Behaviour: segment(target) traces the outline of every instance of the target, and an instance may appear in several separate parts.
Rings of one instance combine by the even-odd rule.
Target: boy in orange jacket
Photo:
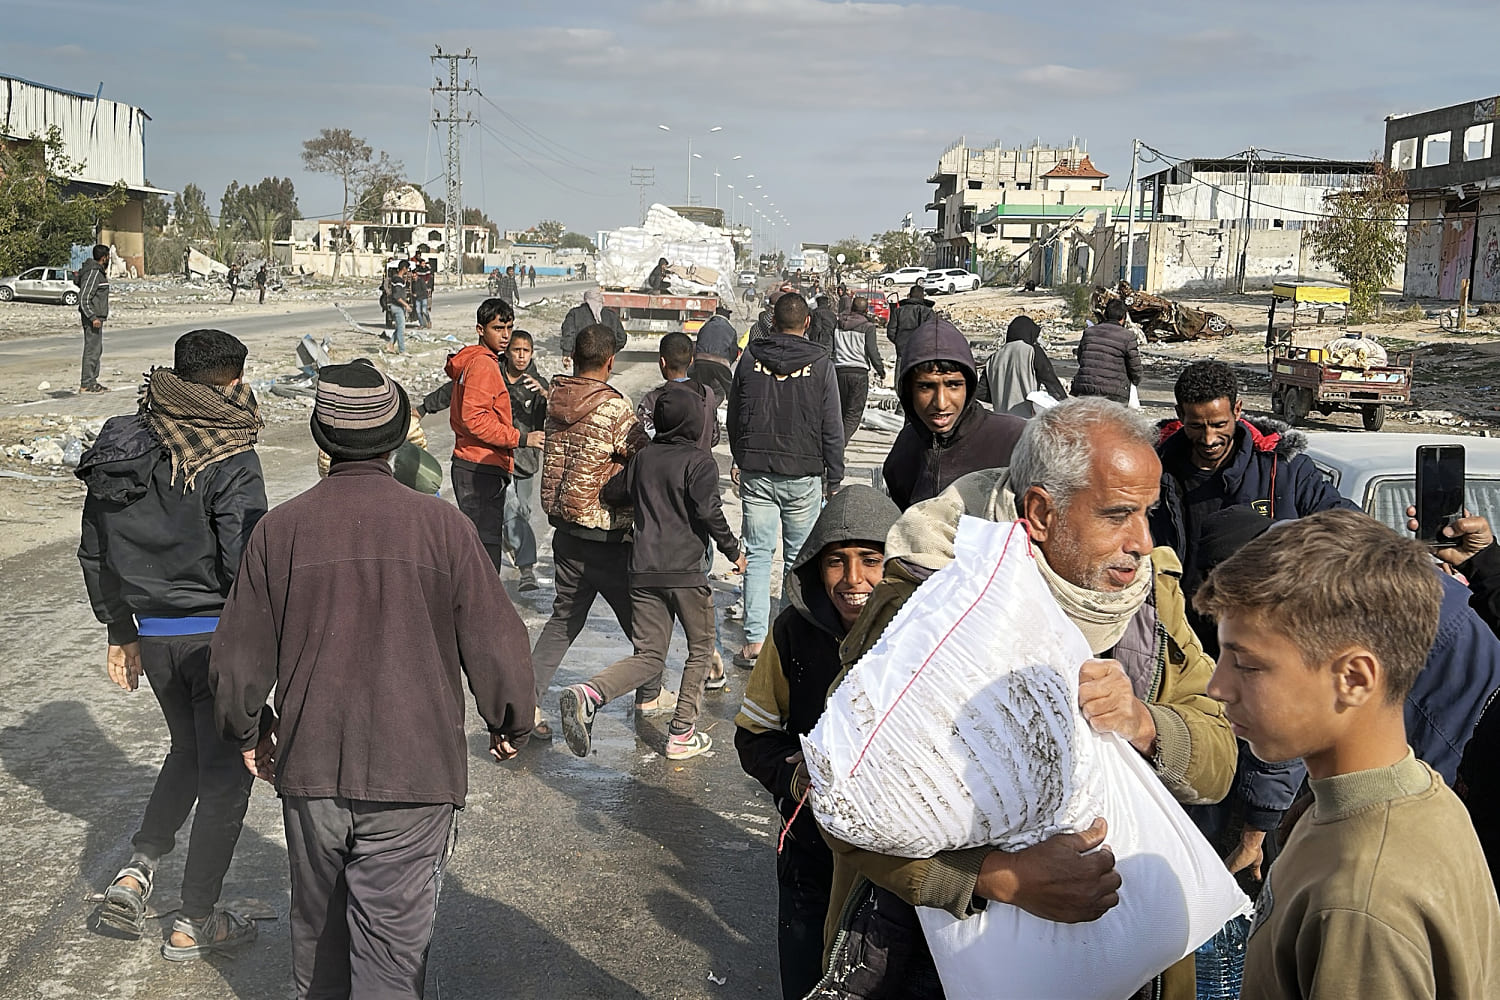
[[[451,473],[456,501],[461,511],[471,519],[498,574],[500,569],[503,544],[504,502],[514,467],[513,452],[518,447],[542,448],[545,436],[541,430],[522,435],[513,424],[509,393],[501,368],[501,357],[509,342],[515,315],[509,302],[491,297],[480,304],[476,318],[478,342],[449,357],[445,371],[454,383],[449,422],[455,436]]]

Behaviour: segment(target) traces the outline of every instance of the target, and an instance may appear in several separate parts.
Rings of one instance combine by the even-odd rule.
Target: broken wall
[[[1414,297],[1437,297],[1441,266],[1443,197],[1413,199],[1408,207],[1407,256],[1404,271],[1404,286],[1407,294]]]

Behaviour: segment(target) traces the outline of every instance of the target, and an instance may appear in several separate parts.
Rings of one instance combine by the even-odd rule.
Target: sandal
[[[131,940],[139,939],[143,933],[146,910],[146,902],[150,896],[153,884],[153,869],[143,862],[133,861],[122,868],[110,886],[106,889],[101,903],[96,913],[96,929],[107,928],[109,932],[123,936]],[[138,889],[122,884],[122,880],[128,877],[133,879],[144,888]]]
[[[542,715],[539,707],[534,714],[534,722],[532,731],[532,735],[544,740],[552,740],[554,733],[552,728]]]
[[[257,928],[253,921],[227,909],[217,909],[209,916],[201,920],[192,920],[180,917],[173,921],[171,933],[188,935],[194,939],[193,945],[180,947],[172,945],[170,938],[162,946],[162,956],[170,961],[185,962],[204,958],[212,954],[226,955],[256,940]]]

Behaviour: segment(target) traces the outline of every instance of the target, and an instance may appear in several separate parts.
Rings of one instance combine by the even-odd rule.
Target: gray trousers
[[[80,314],[83,334],[80,387],[90,387],[98,385],[103,346],[103,323],[97,330],[92,326],[91,321]]]
[[[442,871],[456,838],[455,809],[450,804],[408,804],[285,796],[283,810],[292,889],[291,928],[294,976],[298,1000],[359,997],[363,1000],[392,1000],[423,997],[428,951],[435,921]]]
[[[607,702],[660,677],[663,671],[672,636],[674,619],[682,623],[688,647],[675,713],[670,726],[670,733],[681,734],[693,729],[699,716],[707,677],[712,668],[715,633],[715,613],[711,589],[704,587],[635,588],[630,589],[633,655],[614,663],[588,681]]]

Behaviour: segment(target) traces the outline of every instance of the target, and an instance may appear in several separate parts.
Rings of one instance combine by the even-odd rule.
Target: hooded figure
[[[979,400],[991,403],[995,411],[1026,418],[1035,414],[1028,396],[1042,388],[1058,402],[1068,397],[1039,341],[1040,327],[1031,317],[1021,315],[1010,322],[1004,344],[992,355],[980,377]]]
[[[885,536],[900,514],[894,503],[870,486],[851,485],[831,498],[815,523],[786,580],[787,607],[778,616],[752,672],[736,723],[735,743],[743,769],[771,792],[783,824],[791,822],[782,851],[778,854],[780,971],[783,997],[800,998],[808,994],[821,975],[822,937],[832,878],[832,855],[806,807],[792,820],[803,789],[792,787],[797,766],[786,761],[800,750],[799,737],[810,731],[823,711],[828,690],[840,670],[839,645],[847,633],[846,616],[860,608],[882,573]]]
[[[727,400],[732,380],[732,367],[740,355],[739,336],[722,307],[697,331],[693,362],[688,371],[689,377],[706,387],[711,388],[719,401]]]
[[[1026,423],[1013,415],[988,412],[976,399],[977,373],[971,349],[962,333],[946,319],[934,317],[911,335],[899,360],[898,391],[908,421],[893,444],[882,469],[887,492],[902,510],[937,495],[962,476],[977,470],[1008,467],[1012,450]],[[960,395],[956,386],[927,391],[915,383],[956,382],[944,375],[962,374],[964,385]]]
[[[907,297],[895,305],[890,311],[887,323],[887,337],[896,347],[899,366],[905,343],[912,334],[927,323],[935,314],[930,300],[926,298],[925,293],[920,285],[914,285]]]
[[[570,309],[561,324],[560,351],[565,359],[570,358],[579,332],[585,327],[597,323],[607,327],[614,333],[617,352],[623,350],[629,339],[617,311],[603,305],[603,293],[594,287],[583,294],[583,303]]]

